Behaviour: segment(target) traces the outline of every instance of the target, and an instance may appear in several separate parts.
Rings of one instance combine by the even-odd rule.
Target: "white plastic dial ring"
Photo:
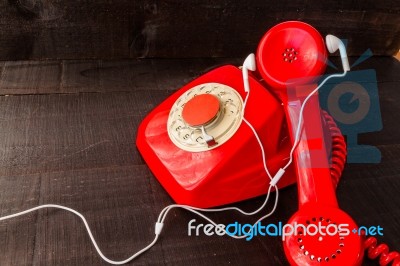
[[[192,152],[200,152],[210,150],[220,146],[231,138],[238,129],[242,121],[242,116],[243,100],[236,90],[226,85],[218,83],[205,83],[192,88],[179,97],[171,109],[167,123],[167,129],[170,138],[175,145],[184,150]],[[185,104],[195,97],[203,94],[210,94],[216,97],[220,103],[219,111],[215,118],[207,124],[202,125],[209,136],[212,136],[217,143],[215,146],[209,147],[203,137],[201,127],[191,126],[183,119],[182,114]],[[208,106],[204,106],[205,111]]]

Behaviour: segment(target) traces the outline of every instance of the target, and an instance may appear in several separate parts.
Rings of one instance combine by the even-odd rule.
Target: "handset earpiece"
[[[249,54],[243,63],[242,70],[243,79],[244,87],[245,92],[249,92],[250,88],[249,87],[248,74],[248,70],[254,71],[256,70],[256,66],[255,57],[254,53],[250,53],[252,54]]]
[[[329,34],[326,37],[326,45],[329,52],[332,53],[336,52],[339,49],[340,54],[342,62],[343,69],[345,72],[350,71],[350,68],[346,50],[344,43],[337,37],[333,35]]]

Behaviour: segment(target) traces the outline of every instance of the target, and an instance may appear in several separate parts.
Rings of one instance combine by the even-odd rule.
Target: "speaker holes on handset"
[[[298,51],[297,51],[292,47],[290,48],[286,48],[282,54],[284,62],[292,63],[298,59],[297,54],[298,56]]]
[[[311,261],[326,262],[332,262],[342,253],[342,249],[344,246],[344,237],[339,235],[340,236],[332,236],[324,235],[326,236],[318,235],[309,235],[302,230],[298,228],[297,231],[297,237],[296,239],[299,250],[302,254],[308,257]],[[309,217],[309,219],[301,221],[301,223],[305,226],[321,224],[327,226],[330,224],[336,225],[336,223],[329,218],[321,216],[316,216],[312,217]],[[314,253],[309,249],[310,245],[314,245],[318,243],[318,245],[332,245],[329,243],[335,243],[332,241],[338,241],[336,245],[330,252],[326,254],[322,254]],[[340,240],[334,240],[339,239]]]

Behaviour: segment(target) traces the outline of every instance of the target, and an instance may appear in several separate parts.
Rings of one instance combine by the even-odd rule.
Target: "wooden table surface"
[[[136,149],[135,142],[138,125],[148,112],[174,91],[195,77],[218,65],[225,63],[240,64],[240,59],[223,59],[92,61],[40,61],[0,62],[0,167],[0,215],[4,216],[41,204],[51,203],[64,205],[76,209],[86,217],[94,235],[105,255],[114,260],[125,259],[151,241],[154,235],[154,223],[160,211],[173,202],[153,176]],[[396,59],[388,57],[375,57],[359,65],[357,69],[376,69],[377,74],[383,125],[382,131],[359,135],[359,142],[376,146],[382,152],[382,163],[347,165],[337,192],[339,203],[360,225],[379,225],[384,228],[384,236],[379,238],[393,249],[400,250],[400,126],[400,64]],[[43,210],[0,223],[0,265],[106,265],[96,253],[79,218],[67,212],[56,210]],[[152,249],[134,261],[133,265],[287,265],[280,238],[258,237],[248,242],[222,237],[187,237],[187,224],[192,218],[201,219],[183,210],[174,210],[168,218],[160,240]],[[297,208],[296,186],[281,190],[279,205],[270,222],[286,221]],[[235,221],[250,223],[256,219],[229,213],[209,214],[220,223]],[[235,204],[250,211],[263,202],[261,197]],[[367,260],[364,265],[378,265]]]

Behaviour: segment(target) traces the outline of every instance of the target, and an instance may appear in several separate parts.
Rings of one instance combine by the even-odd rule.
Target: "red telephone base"
[[[151,112],[143,121],[139,127],[136,144],[144,159],[156,177],[176,203],[205,208],[233,203],[265,194],[269,186],[269,179],[264,170],[260,148],[250,128],[243,121],[238,130],[227,142],[216,148],[202,152],[188,152],[177,147],[171,140],[167,131],[167,122],[170,110],[177,99],[188,90],[195,86],[205,83],[220,83],[236,89],[244,100],[245,96],[241,70],[234,66],[228,65],[216,69],[194,80],[173,94]],[[287,161],[291,146],[284,120],[284,109],[278,100],[254,78],[250,77],[251,94],[245,112],[245,118],[252,124],[259,135],[265,149],[267,160],[267,166],[273,175]],[[279,184],[280,189],[296,182],[296,177],[292,168],[289,168]]]

